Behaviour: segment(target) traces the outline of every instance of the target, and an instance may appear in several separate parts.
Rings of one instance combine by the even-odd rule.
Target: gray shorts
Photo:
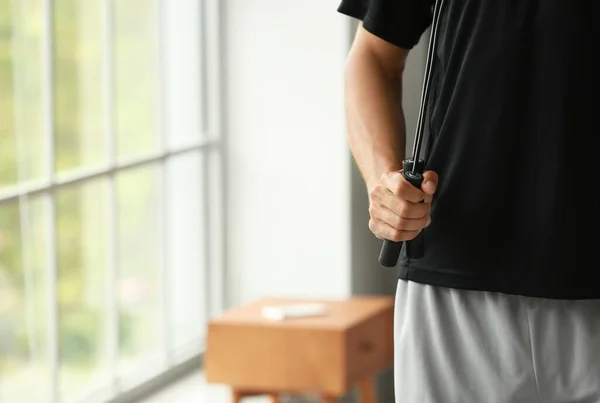
[[[395,315],[395,391],[397,403],[600,403],[600,300],[586,300],[574,301],[541,299],[487,292],[459,290],[431,286],[400,280],[397,289]]]

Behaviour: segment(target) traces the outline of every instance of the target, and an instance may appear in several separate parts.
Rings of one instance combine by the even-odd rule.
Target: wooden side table
[[[375,380],[377,374],[391,367],[393,363],[393,297],[356,297],[346,300],[311,300],[267,298],[229,311],[209,323],[207,345],[204,362],[205,375],[208,382],[226,384],[233,389],[233,402],[237,403],[246,396],[268,395],[273,403],[277,403],[279,394],[320,395],[325,403],[333,403],[353,388],[357,387],[363,403],[375,403],[377,399]],[[261,317],[261,309],[266,306],[293,304],[302,302],[317,302],[325,304],[329,313],[325,316],[274,321]]]

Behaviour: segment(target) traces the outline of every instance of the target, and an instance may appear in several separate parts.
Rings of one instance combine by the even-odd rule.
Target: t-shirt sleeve
[[[421,37],[432,21],[432,12],[433,0],[342,0],[338,8],[338,12],[361,20],[365,29],[374,35],[397,46],[407,49],[413,48],[419,41]]]

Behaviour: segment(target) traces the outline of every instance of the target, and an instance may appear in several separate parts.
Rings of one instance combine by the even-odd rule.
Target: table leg
[[[240,391],[234,390],[232,392],[232,397],[231,402],[234,403],[240,403],[241,401],[246,395]]]
[[[358,388],[360,399],[360,403],[377,403],[376,381],[374,377],[369,377],[361,381]]]

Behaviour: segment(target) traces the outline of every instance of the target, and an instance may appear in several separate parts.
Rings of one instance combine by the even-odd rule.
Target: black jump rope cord
[[[437,0],[434,6],[431,34],[428,46],[425,71],[416,130],[412,153],[412,157],[410,159],[403,161],[403,175],[414,187],[421,188],[423,180],[424,162],[419,158],[421,151],[424,133],[426,108],[429,100],[430,86],[435,57],[434,53],[437,46],[438,34],[442,10],[444,5],[445,0]],[[403,243],[384,240],[379,257],[380,264],[386,267],[396,267]],[[417,237],[412,240],[406,242],[406,254],[408,259],[419,259],[423,257],[425,252],[424,231],[421,231]]]

